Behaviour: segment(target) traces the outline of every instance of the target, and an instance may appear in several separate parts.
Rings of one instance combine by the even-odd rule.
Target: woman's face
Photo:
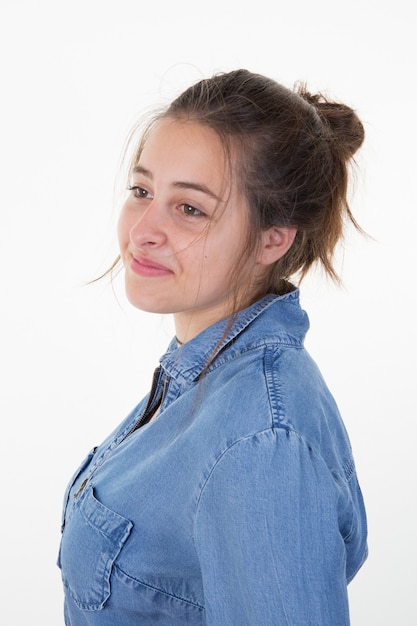
[[[230,314],[232,281],[236,279],[236,265],[242,258],[242,252],[247,239],[248,213],[247,203],[231,180],[221,142],[215,131],[193,122],[182,122],[166,118],[157,123],[147,139],[130,181],[130,194],[121,211],[118,228],[119,245],[125,269],[126,292],[131,303],[138,308],[150,312],[174,314],[178,338],[186,341],[214,322]],[[248,258],[245,263],[245,275],[257,275],[257,262]]]

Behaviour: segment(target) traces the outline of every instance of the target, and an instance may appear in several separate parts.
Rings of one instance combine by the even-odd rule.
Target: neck
[[[197,308],[187,311],[173,313],[176,336],[180,344],[188,342],[208,327],[232,314],[245,308],[258,299],[257,297],[248,298],[246,293],[246,297],[223,299],[207,308]]]
[[[182,313],[174,314],[174,323],[177,340],[181,345],[189,341],[211,325],[227,316],[223,308],[220,310],[211,310],[207,311],[195,310],[188,313]]]

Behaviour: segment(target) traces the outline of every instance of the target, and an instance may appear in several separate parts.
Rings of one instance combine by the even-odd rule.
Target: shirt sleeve
[[[346,570],[346,543],[355,536],[355,502],[348,484],[335,478],[321,458],[293,431],[277,429],[265,431],[241,440],[234,444],[217,460],[202,489],[195,522],[195,539],[203,580],[207,626],[270,626],[297,625],[344,626],[349,624]]]

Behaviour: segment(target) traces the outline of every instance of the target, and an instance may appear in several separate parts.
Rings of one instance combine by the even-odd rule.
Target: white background
[[[352,209],[373,240],[349,232],[343,258],[344,288],[340,290],[317,277],[306,281],[302,298],[312,322],[308,343],[338,401],[350,434],[369,515],[369,560],[350,587],[352,626],[409,626],[417,624],[415,419],[416,337],[415,329],[416,215],[416,55],[411,0],[349,0],[301,0],[297,2],[228,0],[154,2],[139,0],[2,0],[0,7],[0,142],[1,392],[1,554],[0,581],[2,624],[55,626],[63,624],[60,575],[55,563],[58,548],[61,501],[66,482],[84,454],[120,421],[148,389],[151,373],[172,334],[171,320],[136,312],[125,302],[121,280],[116,281],[114,294],[108,285],[82,286],[108,265],[117,253],[114,230],[119,201],[114,189],[122,147],[130,127],[142,112],[168,101],[191,82],[217,71],[243,67],[266,74],[289,86],[299,79],[355,107],[364,121],[368,140],[358,159],[360,167]]]

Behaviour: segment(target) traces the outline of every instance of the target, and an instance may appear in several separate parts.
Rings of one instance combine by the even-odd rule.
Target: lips
[[[171,270],[165,266],[150,259],[140,256],[132,255],[130,263],[130,268],[137,274],[142,276],[153,277],[165,276],[173,273]]]

